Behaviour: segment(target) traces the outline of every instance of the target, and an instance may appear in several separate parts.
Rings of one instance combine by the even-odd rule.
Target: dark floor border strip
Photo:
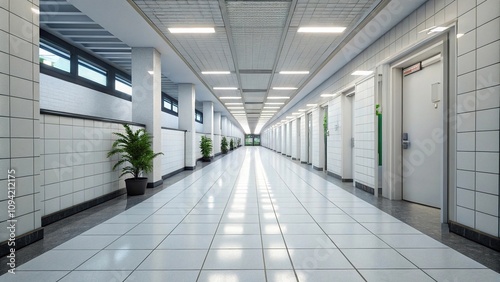
[[[185,170],[184,166],[183,168],[181,168],[169,173],[162,176],[163,181],[164,180],[172,176]]]
[[[184,170],[193,170],[197,167],[195,166],[188,166],[184,167]]]
[[[500,238],[492,236],[477,230],[458,223],[456,222],[448,221],[449,231],[459,235],[480,244],[490,248],[497,251],[500,251]]]
[[[144,127],[146,126],[144,124],[128,121],[119,120],[107,118],[98,117],[79,114],[51,110],[45,109],[40,109],[40,114],[51,115],[61,116],[65,117],[76,118],[98,121],[114,123],[122,124],[126,124]]]
[[[313,165],[312,167],[314,167],[312,168],[318,171],[323,171],[323,168],[319,167],[317,167]]]
[[[11,253],[10,248],[14,248],[16,252],[18,250],[33,243],[42,239],[43,239],[44,235],[44,229],[41,227],[19,236],[16,236],[15,241],[15,247],[11,246],[8,245],[8,241],[1,242],[0,245],[0,257],[6,256],[10,254]]]
[[[112,199],[122,195],[126,193],[126,188],[121,189],[117,190],[102,196],[73,206],[53,213],[42,217],[41,220],[41,226],[45,226],[57,221],[75,214],[82,211],[98,205]]]
[[[302,161],[299,163],[303,164],[307,164],[307,161]]]
[[[339,180],[342,180],[342,177],[339,175],[330,171],[327,171],[327,175],[331,176]]]
[[[293,159],[294,161],[299,159],[292,157],[292,161]]]
[[[159,186],[163,184],[163,177],[162,179],[155,182],[148,182],[147,184],[147,188],[154,188]]]
[[[374,188],[368,186],[360,183],[359,182],[355,182],[355,187],[371,194],[374,195]]]

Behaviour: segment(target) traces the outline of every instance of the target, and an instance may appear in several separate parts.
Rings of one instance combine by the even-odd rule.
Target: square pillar
[[[213,156],[214,154],[215,143],[214,136],[214,119],[213,102],[207,101],[209,102],[203,102],[203,131],[207,137],[209,137],[212,141],[213,146],[211,155]]]
[[[226,139],[229,135],[228,134],[228,121],[227,117],[223,116],[221,120],[222,123],[221,128],[221,132],[223,136],[226,136]],[[229,144],[229,139],[228,142]]]
[[[152,136],[152,148],[155,153],[162,151],[161,124],[161,54],[155,48],[149,47],[140,47],[138,48],[132,48],[132,121],[144,124],[148,133]],[[148,179],[148,187],[156,187],[163,183],[161,171],[161,157],[156,157],[153,162],[153,171],[147,175]]]
[[[196,164],[196,150],[198,150],[198,147],[196,143],[195,113],[195,86],[192,84],[178,84],[178,107],[179,129],[186,130],[185,147],[186,145],[185,154],[185,168],[191,170],[195,168]]]
[[[220,153],[221,151],[221,139],[222,141],[221,132],[221,113],[219,112],[214,112],[213,126],[214,128],[213,133],[214,131],[214,152],[216,155]]]

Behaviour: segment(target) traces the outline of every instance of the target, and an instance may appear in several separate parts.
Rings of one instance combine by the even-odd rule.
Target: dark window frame
[[[195,121],[199,123],[203,124],[203,113],[201,111],[195,110]],[[200,117],[200,119],[198,119],[198,114]]]
[[[172,97],[163,92],[162,93],[162,98],[161,107],[162,111],[175,116],[178,116],[178,111],[173,111],[174,105],[178,108],[178,101]],[[172,109],[169,109],[164,107],[164,103],[166,100],[170,101]]]
[[[40,64],[40,73],[52,76],[62,80],[66,81],[97,91],[117,97],[125,100],[132,101],[132,96],[115,89],[115,80],[118,76],[123,79],[127,80],[131,83],[131,76],[128,74],[110,65],[98,58],[77,47],[42,29],[40,29],[40,40],[52,47],[57,49],[58,48],[68,51],[70,54],[70,71],[69,73],[51,66]],[[106,71],[106,86],[103,85],[78,75],[78,68],[79,58]]]

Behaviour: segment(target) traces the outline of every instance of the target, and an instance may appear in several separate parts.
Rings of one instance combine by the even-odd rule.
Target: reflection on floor
[[[63,243],[18,267],[16,275],[3,275],[1,281],[264,281],[500,281],[499,274],[424,234],[314,173],[268,150],[261,148],[243,148],[191,174],[104,222]]]

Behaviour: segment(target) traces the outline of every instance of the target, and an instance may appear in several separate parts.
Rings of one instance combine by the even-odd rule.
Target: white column
[[[155,153],[162,151],[161,124],[161,54],[155,48],[149,47],[142,47],[138,48],[132,48],[132,121],[135,122],[145,124],[147,132],[152,136],[152,148]],[[156,187],[163,183],[161,171],[161,157],[156,157],[153,162],[153,171],[148,176],[148,187]]]
[[[282,155],[286,155],[286,124],[283,124],[281,127],[281,151]]]
[[[300,149],[300,155],[301,163],[307,163],[308,161],[308,135],[306,131],[306,125],[307,115],[305,115],[301,117],[299,126],[300,132],[301,141],[300,144],[301,148]]]
[[[297,134],[298,136],[297,127],[297,120],[293,120],[291,123],[291,154],[292,160],[296,160],[299,158],[298,153]]]
[[[193,84],[178,84],[178,109],[179,125],[179,129],[186,130],[186,138],[185,161],[185,165],[186,169],[194,169],[196,165],[196,150],[198,150],[198,146],[195,145],[196,136],[195,119],[194,115],[195,111],[195,88]]]
[[[228,132],[227,127],[228,121],[227,117],[223,116],[222,115],[221,122],[222,120],[221,131],[223,136],[226,136],[227,139],[228,136]],[[229,139],[228,142],[229,144]]]
[[[219,112],[215,112],[214,115],[213,123],[214,125],[214,153],[217,154],[221,152],[221,139],[222,141],[221,132],[221,113]]]
[[[207,101],[208,102],[203,102],[203,128],[205,135],[211,139],[212,141],[213,148],[212,149],[212,157],[214,154],[214,119],[213,102]]]

